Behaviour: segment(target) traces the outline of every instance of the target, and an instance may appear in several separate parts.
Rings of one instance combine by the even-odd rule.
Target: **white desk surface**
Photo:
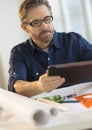
[[[9,124],[5,123],[7,124],[0,125],[0,130],[15,130],[19,129],[26,130],[62,130],[60,129],[65,130],[84,130],[90,128],[92,128],[92,107],[88,109],[80,103],[79,102],[77,103],[64,103],[63,105],[67,107],[68,109],[68,111],[64,112],[59,112],[57,116],[52,118],[50,123],[48,125],[41,127],[35,127],[26,122],[19,119],[15,118],[15,121]],[[75,85],[76,86],[60,89],[54,90],[53,92],[49,93],[44,93],[34,97],[42,97],[50,95],[60,94],[64,96],[68,94],[75,93],[76,90],[76,93],[82,92],[83,93],[88,92],[92,92],[92,83],[87,83],[89,84],[85,84]]]

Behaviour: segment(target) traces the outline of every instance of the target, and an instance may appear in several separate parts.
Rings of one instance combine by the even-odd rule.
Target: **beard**
[[[40,35],[37,35],[33,34],[33,38],[35,42],[43,43],[43,44],[51,42],[51,41],[53,37],[54,32],[54,28],[51,30],[47,29],[49,30],[43,30],[38,34]]]

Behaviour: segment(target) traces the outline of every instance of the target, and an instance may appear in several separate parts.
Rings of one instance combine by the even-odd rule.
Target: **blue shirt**
[[[45,73],[49,65],[57,64],[61,64],[65,63],[81,61],[92,60],[92,44],[91,44],[80,35],[76,33],[72,32],[68,33],[60,33],[54,32],[54,35],[52,40],[48,49],[48,53],[39,48],[36,44],[33,43],[31,39],[28,39],[24,42],[19,44],[12,48],[10,58],[9,65],[10,63],[9,74],[9,81],[8,88],[10,91],[14,91],[13,86],[14,82],[17,80],[31,81],[35,81],[39,79],[39,76]]]

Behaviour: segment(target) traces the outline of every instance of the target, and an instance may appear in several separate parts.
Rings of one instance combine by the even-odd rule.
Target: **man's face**
[[[44,20],[41,24],[41,25],[34,27],[33,27],[29,25],[24,25],[26,26],[26,30],[30,35],[33,40],[37,45],[41,47],[42,44],[45,44],[50,43],[51,39],[52,41],[54,31],[54,27],[52,23],[53,22],[45,23]],[[51,16],[51,15],[48,9],[45,5],[40,5],[42,6],[39,6],[35,8],[28,13],[28,15],[27,19],[28,17],[27,22],[29,23],[35,20],[43,20],[47,18],[49,17],[47,16]]]

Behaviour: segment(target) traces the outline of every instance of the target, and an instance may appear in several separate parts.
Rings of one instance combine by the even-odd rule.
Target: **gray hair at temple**
[[[51,6],[49,4],[48,0],[24,0],[20,6],[19,11],[19,16],[22,23],[25,23],[27,20],[27,16],[29,11],[30,11],[38,6],[43,5],[47,6],[48,10],[49,9],[51,15],[52,13]]]

